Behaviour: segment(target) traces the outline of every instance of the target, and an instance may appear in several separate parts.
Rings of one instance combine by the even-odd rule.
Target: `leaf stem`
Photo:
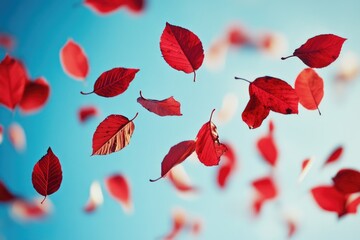
[[[319,113],[320,117],[321,115],[321,113],[319,107],[317,107],[317,109]]]
[[[285,57],[281,57],[281,60],[285,60],[292,57],[296,57],[293,55],[292,55]]]
[[[211,122],[213,114],[215,110],[216,109],[213,109],[210,116],[209,122]]]
[[[142,93],[141,89],[139,93],[141,98],[145,99],[142,94]]]
[[[155,182],[161,179],[162,177],[161,175],[159,178],[155,179],[149,179],[150,182]]]
[[[132,122],[138,115],[138,111],[136,114],[129,122]]]
[[[45,201],[47,197],[47,194],[41,202],[42,205],[44,201]]]
[[[80,93],[83,95],[88,95],[94,93],[94,91],[86,93],[82,91]]]
[[[234,79],[237,80],[241,80],[245,81],[249,83],[252,83],[248,80],[243,78],[237,77],[235,75]]]
[[[196,71],[193,72],[194,74],[193,82],[195,82],[196,78]]]

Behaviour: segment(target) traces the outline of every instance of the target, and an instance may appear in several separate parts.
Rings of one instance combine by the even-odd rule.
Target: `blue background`
[[[60,159],[63,170],[63,180],[60,190],[50,197],[54,205],[54,212],[45,220],[26,223],[14,221],[9,214],[9,206],[0,206],[0,238],[14,239],[155,239],[171,230],[171,210],[175,207],[184,208],[190,215],[203,219],[204,227],[198,239],[286,239],[287,228],[283,218],[288,214],[295,214],[300,227],[293,239],[357,239],[360,222],[358,216],[348,216],[338,221],[336,215],[319,209],[309,194],[309,189],[317,184],[330,183],[331,178],[342,166],[360,168],[359,125],[360,85],[354,81],[341,98],[334,89],[333,78],[338,66],[338,61],[326,68],[317,70],[325,81],[325,95],[320,107],[323,115],[319,116],[316,111],[308,111],[300,107],[300,114],[288,116],[271,113],[268,119],[274,119],[276,130],[275,135],[280,151],[279,165],[274,173],[281,193],[277,200],[265,205],[260,217],[255,220],[251,214],[250,204],[253,193],[249,182],[272,171],[258,156],[255,146],[256,139],[267,132],[267,121],[257,130],[250,130],[241,119],[241,113],[248,100],[247,83],[233,80],[234,75],[250,79],[265,75],[276,76],[292,84],[305,65],[298,59],[282,61],[278,58],[265,57],[256,52],[240,50],[229,54],[224,69],[213,73],[203,65],[197,72],[197,83],[192,83],[192,77],[169,67],[160,54],[159,39],[166,22],[188,28],[199,36],[206,51],[217,36],[221,35],[229,24],[239,21],[254,31],[268,30],[282,33],[289,40],[287,55],[311,37],[323,33],[332,33],[347,38],[342,51],[360,53],[359,2],[354,0],[332,1],[240,0],[208,1],[204,0],[162,1],[150,0],[144,13],[136,17],[123,9],[107,16],[100,16],[75,1],[0,0],[0,31],[12,34],[18,42],[12,55],[24,61],[32,77],[44,76],[51,84],[51,96],[45,108],[37,114],[25,116],[0,107],[0,121],[6,128],[13,122],[19,122],[25,130],[27,138],[27,151],[17,154],[6,137],[0,148],[0,177],[12,191],[30,199],[38,195],[31,185],[31,174],[34,164],[45,154],[49,145]],[[213,108],[220,109],[223,97],[230,91],[239,97],[239,108],[230,124],[218,126],[220,139],[234,144],[239,157],[239,166],[235,176],[231,178],[227,189],[223,192],[217,188],[215,178],[216,168],[208,168],[197,162],[188,161],[184,165],[194,183],[201,188],[201,194],[191,201],[180,198],[166,179],[151,184],[147,179],[159,177],[161,161],[171,146],[183,140],[193,139]],[[137,111],[139,115],[135,122],[136,129],[128,147],[111,155],[90,157],[92,136],[97,125],[109,114],[121,114],[131,119]],[[96,179],[102,182],[105,177],[117,172],[125,174],[131,182],[135,213],[127,216],[118,204],[104,191],[105,202],[95,213],[89,215],[83,212],[91,182]],[[78,92],[92,90],[93,83],[101,73],[114,67],[140,68],[140,72],[125,93],[113,98],[103,98],[95,95],[83,96]],[[59,59],[59,51],[69,37],[83,46],[90,61],[90,71],[85,84],[73,80],[63,72]],[[163,99],[172,95],[181,102],[183,116],[161,118],[143,109],[136,101],[140,89],[147,98]],[[78,107],[94,103],[101,111],[101,116],[83,125],[77,121]],[[319,168],[327,156],[339,144],[346,146],[342,161],[323,170]],[[310,155],[315,157],[314,166],[303,183],[297,184],[301,161]],[[179,239],[192,239],[185,231]],[[0,50],[1,57],[5,56],[5,50]]]

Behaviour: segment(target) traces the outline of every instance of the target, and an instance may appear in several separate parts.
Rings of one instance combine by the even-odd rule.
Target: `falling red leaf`
[[[6,203],[11,202],[17,199],[17,198],[14,194],[10,192],[4,183],[0,180],[0,203]]]
[[[264,160],[268,163],[273,167],[275,167],[277,162],[278,156],[278,151],[277,147],[275,143],[274,137],[271,135],[267,135],[269,136],[264,136],[260,138],[257,142],[257,147],[258,151]]]
[[[154,113],[160,116],[181,116],[180,106],[181,104],[171,96],[171,97],[168,98],[163,100],[158,100],[148,99],[144,98],[141,91],[140,92],[140,96],[137,100],[138,104],[139,103],[145,108],[149,111]]]
[[[42,157],[35,165],[32,174],[32,180],[33,186],[38,193],[45,197],[44,198],[41,203],[43,203],[48,195],[55,193],[60,187],[62,180],[62,171],[60,162],[58,158],[52,151],[50,146],[47,151],[47,154]]]
[[[324,87],[323,80],[314,70],[310,68],[305,68],[297,77],[295,83],[295,89],[297,94],[299,98],[299,101],[304,108],[311,110],[318,109],[320,116],[321,114],[319,109],[319,105],[323,97],[324,93]]]
[[[256,189],[257,193],[260,195],[263,200],[268,200],[272,199],[276,197],[278,193],[276,186],[272,178],[273,177],[267,176],[258,179],[252,182],[252,186]]]
[[[290,239],[296,232],[297,228],[297,224],[294,220],[290,219],[287,219],[288,233],[288,238]]]
[[[164,240],[174,240],[177,235],[185,228],[186,224],[186,215],[184,211],[179,209],[177,209],[173,212],[172,217],[173,224],[172,229],[164,238]]]
[[[143,12],[146,6],[146,1],[144,0],[127,0],[126,3],[127,8],[132,12],[135,13],[139,13]]]
[[[81,92],[81,94],[86,95],[94,93],[100,96],[107,97],[113,97],[121,94],[126,91],[129,85],[134,78],[139,69],[116,68],[114,68],[101,74],[99,78],[95,82],[93,91],[88,93]]]
[[[99,115],[99,110],[94,106],[82,106],[78,111],[78,117],[80,122],[83,123],[90,119],[91,118]]]
[[[343,151],[343,146],[338,146],[329,156],[326,161],[325,160],[324,166],[330,164],[331,164],[338,161],[342,155]]]
[[[209,121],[204,124],[199,131],[196,138],[196,147],[195,149],[200,162],[207,166],[211,166],[218,165],[221,157],[227,150],[226,146],[224,144],[220,143],[219,138],[215,124],[211,121],[215,108],[211,114]]]
[[[357,212],[358,207],[360,203],[360,196],[358,195],[353,198],[350,194],[350,198],[349,196],[346,206],[346,214],[356,214]]]
[[[64,71],[67,74],[71,77],[77,80],[83,80],[87,77],[89,70],[89,65],[87,57],[85,52],[83,48],[77,43],[73,40],[69,39],[60,51],[60,61]]]
[[[137,116],[138,114],[135,115],[133,119],[130,120],[124,116],[114,114],[109,116],[99,124],[93,136],[92,140],[93,144],[92,146],[93,150],[92,155],[106,155],[115,152],[119,151],[125,147],[130,143],[130,139],[134,131],[135,127],[133,121]]]
[[[131,213],[133,210],[133,205],[131,197],[131,190],[130,185],[128,180],[124,175],[118,174],[114,174],[105,179],[105,184],[108,191],[111,196],[120,203],[123,209],[126,213]]]
[[[251,41],[249,35],[246,30],[242,26],[236,25],[237,26],[232,26],[228,29],[226,38],[229,44],[236,47],[241,47],[245,45],[251,44]]]
[[[160,49],[165,60],[171,67],[177,70],[182,71],[186,73],[194,73],[194,82],[196,78],[196,70],[202,65],[204,57],[204,53],[202,44],[200,40],[194,33],[187,29],[177,26],[166,23],[166,26],[161,36],[160,41]]]
[[[39,201],[35,200],[36,201],[28,201],[21,199],[17,199],[12,205],[11,209],[12,215],[18,219],[25,221],[39,220],[45,218],[50,213],[52,208],[52,204],[48,201],[43,204],[39,204]]]
[[[182,165],[177,165],[170,170],[167,175],[168,178],[172,184],[179,192],[184,193],[196,192],[198,189],[191,184],[189,177],[186,172]]]
[[[48,83],[45,79],[45,78],[40,77],[34,81],[27,81],[23,95],[21,100],[19,104],[19,106],[22,112],[27,114],[35,112],[41,109],[46,103],[50,94],[50,87]]]
[[[224,154],[223,157],[226,157],[222,161],[223,163],[225,159],[226,160],[225,163],[220,166],[217,175],[217,182],[219,187],[221,188],[225,188],[229,178],[236,168],[236,157],[235,152],[231,145],[229,144],[225,144],[227,150]]]
[[[13,48],[15,44],[15,40],[14,39],[11,35],[4,33],[0,33],[0,47],[2,47],[6,49],[7,51],[11,51]]]
[[[21,100],[24,92],[27,78],[27,74],[25,69],[21,62],[13,58],[8,55],[7,54],[0,64],[0,104],[5,106],[11,110],[14,110]]]
[[[339,217],[340,216],[345,212],[346,197],[332,186],[319,186],[312,189],[311,192],[314,199],[318,205],[318,206],[324,210],[338,213]]]
[[[306,43],[299,48],[294,51],[293,55],[286,57],[280,58],[283,60],[295,56],[299,58],[308,66],[314,68],[321,68],[325,67],[329,65],[337,59],[340,53],[343,44],[347,39],[331,34],[322,34],[309,39],[308,39]]]
[[[298,180],[300,182],[304,179],[310,169],[312,165],[312,161],[314,161],[310,158],[303,160],[301,167],[301,170]]]
[[[270,111],[268,108],[263,105],[255,95],[252,95],[249,101],[242,114],[242,118],[245,123],[247,124],[250,129],[254,129],[259,127],[262,123],[265,118],[269,115]]]
[[[202,224],[203,224],[201,220],[200,219],[196,219],[194,220],[193,221],[191,227],[191,233],[195,236],[199,235],[202,229]]]
[[[93,181],[90,187],[90,194],[88,202],[84,208],[84,211],[88,213],[94,212],[97,208],[98,206],[102,205],[103,201],[103,196],[100,184],[98,181]]]
[[[161,165],[161,176],[155,180],[151,180],[149,181],[154,182],[160,179],[166,175],[173,167],[181,163],[195,151],[196,143],[194,140],[188,140],[179,143],[170,148],[169,152],[167,154],[164,158]]]
[[[253,200],[252,205],[252,210],[255,216],[258,216],[260,213],[263,205],[265,201],[262,197],[257,197]]]
[[[18,152],[21,152],[25,150],[26,146],[26,136],[24,130],[21,125],[20,125],[16,123],[12,123],[8,129],[8,134],[10,141],[14,147]]]
[[[339,191],[345,194],[349,194],[357,192],[360,192],[360,172],[356,170],[352,169],[341,169],[336,175],[332,180],[333,180],[335,188]]]
[[[145,0],[85,0],[83,4],[89,7],[89,8],[99,14],[103,15],[112,13],[118,10],[123,7],[127,7],[131,12],[136,13],[141,13],[145,8]]]

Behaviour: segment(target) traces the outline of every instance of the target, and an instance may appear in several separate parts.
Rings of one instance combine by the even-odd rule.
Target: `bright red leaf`
[[[69,39],[60,51],[60,61],[64,71],[67,74],[71,77],[77,80],[83,80],[87,77],[89,70],[89,65],[87,57],[85,52],[83,48],[77,43],[73,40]]]
[[[249,34],[245,28],[239,25],[235,25],[233,26],[232,26],[228,29],[226,38],[228,43],[233,46],[237,47],[241,47],[245,45],[251,44],[251,40],[250,39]]]
[[[148,99],[144,98],[141,91],[140,92],[140,96],[137,100],[138,104],[139,103],[145,108],[149,111],[154,113],[160,116],[181,116],[180,106],[181,104],[171,96],[171,97],[168,98],[163,100],[158,100]]]
[[[278,193],[276,185],[272,178],[273,177],[267,176],[258,179],[252,182],[252,186],[256,189],[257,193],[260,195],[263,200],[268,200],[272,199],[276,197]]]
[[[112,13],[118,10],[123,7],[127,7],[131,12],[136,13],[141,13],[145,8],[145,0],[84,0],[84,4],[97,13],[103,15]]]
[[[338,146],[328,157],[324,164],[324,166],[330,164],[334,163],[338,161],[342,155],[343,151],[343,146]]]
[[[0,180],[0,203],[4,203],[11,202],[17,199],[17,198],[14,194],[10,192],[4,183]]]
[[[204,53],[202,44],[199,38],[192,32],[187,29],[177,26],[166,23],[166,26],[161,36],[160,41],[160,49],[165,60],[171,67],[177,70],[182,71],[186,73],[194,73],[194,82],[196,78],[196,70],[202,65],[204,58]]]
[[[268,136],[261,137],[257,142],[257,148],[259,153],[265,161],[271,165],[273,167],[275,167],[277,162],[278,156],[278,150],[273,136],[272,135],[268,135]]]
[[[207,166],[211,166],[218,165],[221,157],[227,150],[226,146],[219,141],[219,137],[217,132],[217,128],[211,120],[215,109],[214,109],[211,114],[209,121],[204,124],[199,131],[196,138],[196,147],[195,149],[200,162]]]
[[[126,91],[129,86],[130,82],[134,79],[136,74],[140,70],[138,69],[116,68],[114,68],[101,74],[99,78],[95,82],[93,91],[88,93],[81,92],[81,94],[86,95],[94,93],[100,96],[107,97],[113,97],[121,94]]]
[[[360,192],[360,172],[356,170],[352,169],[341,169],[335,176],[332,180],[333,180],[335,188],[339,191],[345,194],[349,194],[357,192]]]
[[[83,123],[90,119],[91,118],[99,115],[99,110],[94,106],[82,106],[78,111],[78,118],[81,123]]]
[[[60,162],[58,158],[52,151],[50,146],[47,151],[47,154],[42,157],[35,165],[32,174],[32,180],[33,186],[38,193],[45,197],[44,198],[41,203],[43,203],[48,195],[55,193],[60,187],[62,180],[62,171]]]
[[[247,124],[250,129],[254,129],[260,127],[264,119],[268,116],[270,112],[269,108],[265,107],[259,100],[255,95],[252,95],[247,105],[242,114],[242,118],[245,123]]]
[[[40,77],[34,81],[27,81],[23,95],[21,100],[19,104],[19,106],[22,112],[27,114],[35,112],[41,109],[46,103],[49,97],[50,93],[50,87],[48,83],[45,79],[45,78]]]
[[[39,220],[44,218],[49,215],[52,209],[52,205],[50,201],[49,200],[43,204],[40,204],[38,200],[29,201],[21,199],[17,199],[12,205],[11,210],[12,216],[23,221],[28,221]]]
[[[111,196],[120,203],[123,209],[126,213],[131,213],[133,210],[133,205],[131,197],[131,190],[130,185],[128,179],[123,175],[119,174],[115,174],[105,179],[105,184],[108,191]]]
[[[149,180],[152,182],[156,181],[160,179],[166,175],[173,167],[181,163],[195,151],[196,142],[193,140],[187,140],[189,141],[184,141],[177,144],[170,148],[169,152],[167,154],[164,158],[161,165],[161,176],[158,178],[154,180]]]
[[[130,143],[130,140],[135,128],[133,121],[138,115],[137,113],[134,118],[130,120],[124,116],[114,114],[109,116],[99,124],[93,136],[92,142],[93,142],[92,146],[93,150],[92,155],[106,155],[115,152],[119,151],[125,147]]]
[[[236,157],[234,149],[229,144],[225,144],[227,151],[223,154],[223,158],[222,162],[225,162],[219,167],[217,175],[217,182],[219,187],[221,188],[225,188],[229,178],[235,170],[236,168]]]
[[[21,100],[24,92],[27,78],[27,74],[25,69],[21,62],[13,58],[8,55],[7,54],[0,64],[0,104],[5,106],[11,110],[14,110]]]
[[[335,187],[331,186],[319,186],[312,189],[311,192],[314,199],[319,206],[320,207],[324,210],[328,211],[335,212],[340,216],[344,213],[345,210],[346,198],[343,194],[338,191]]]
[[[340,53],[343,44],[347,39],[331,34],[322,34],[309,39],[308,39],[306,43],[299,48],[294,51],[293,55],[286,57],[280,58],[283,60],[295,56],[299,58],[308,66],[312,68],[321,68],[325,67],[329,65],[337,59]]]

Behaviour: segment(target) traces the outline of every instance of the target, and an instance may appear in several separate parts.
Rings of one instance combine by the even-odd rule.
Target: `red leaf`
[[[90,119],[91,118],[99,115],[99,110],[94,106],[82,106],[78,111],[78,117],[80,122],[83,123]]]
[[[326,161],[325,160],[324,166],[330,164],[331,164],[338,161],[342,155],[343,151],[343,147],[342,146],[338,146],[329,156]]]
[[[268,200],[272,199],[276,197],[278,193],[277,194],[277,189],[275,184],[272,178],[268,176],[269,177],[266,177],[260,178],[252,182],[252,185],[256,190],[263,200]]]
[[[168,178],[172,184],[179,192],[183,193],[196,192],[198,189],[191,184],[189,177],[186,172],[182,165],[177,165],[170,170],[167,175]]]
[[[295,234],[297,229],[297,225],[296,222],[290,219],[287,220],[288,230],[288,238],[290,238]]]
[[[344,213],[346,201],[346,197],[332,186],[319,186],[312,189],[311,192],[314,199],[320,207],[324,210],[338,213],[338,215],[342,215]]]
[[[84,4],[97,13],[103,15],[112,13],[118,10],[122,7],[127,7],[131,12],[135,13],[139,13],[143,11],[145,7],[145,0],[85,0]]]
[[[65,44],[63,48],[60,51],[60,61],[64,71],[67,74],[71,77],[77,80],[83,80],[87,77],[89,70],[89,65],[87,57],[85,52],[83,48],[77,43],[71,39],[69,39]]]
[[[196,138],[196,152],[199,159],[203,164],[207,166],[219,165],[220,157],[225,153],[227,149],[224,144],[220,143],[219,138],[216,127],[211,120],[215,109],[211,112],[210,120],[203,125],[199,131]]]
[[[126,3],[129,10],[134,13],[142,13],[140,12],[144,11],[146,4],[145,0],[127,0]]]
[[[7,203],[7,202],[11,202],[17,199],[17,197],[9,191],[4,183],[0,180],[0,202]]]
[[[140,90],[140,96],[137,100],[138,104],[139,103],[145,108],[149,111],[154,113],[160,116],[180,116],[182,115],[180,111],[180,103],[172,97],[172,96],[168,98],[163,100],[159,100],[147,99],[142,96],[142,92]]]
[[[15,41],[12,36],[5,33],[0,33],[0,46],[4,48],[8,51],[11,51],[13,48],[15,44]]]
[[[254,199],[252,203],[252,210],[255,216],[259,215],[261,211],[263,205],[265,201],[266,200],[261,197],[258,197]]]
[[[303,160],[301,167],[301,170],[298,180],[300,182],[304,179],[310,169],[312,165],[312,161],[314,161],[310,158]]]
[[[166,175],[173,167],[181,163],[195,151],[195,148],[196,144],[194,140],[187,140],[189,141],[184,141],[177,144],[170,148],[169,152],[167,154],[164,158],[161,165],[161,176],[158,178],[154,180],[149,181],[154,182],[160,179]]]
[[[360,203],[360,196],[355,196],[357,197],[353,198],[350,196],[348,199],[346,206],[346,214],[356,214],[357,212],[358,207]]]
[[[11,211],[13,216],[22,220],[25,221],[37,220],[45,218],[51,211],[52,207],[52,204],[48,201],[44,203],[46,204],[41,204],[37,201],[26,201],[22,199],[20,199],[15,201],[12,205]]]
[[[185,228],[186,224],[186,216],[184,211],[180,210],[175,210],[177,211],[174,211],[172,216],[173,226],[171,232],[164,237],[164,240],[174,240],[183,229]]]
[[[84,208],[84,211],[88,213],[94,212],[97,208],[98,206],[102,205],[103,201],[103,196],[100,184],[98,181],[93,181],[90,187],[90,194],[88,202]]]
[[[45,197],[41,203],[43,203],[47,196],[52,194],[56,192],[60,187],[62,180],[62,172],[61,165],[58,158],[52,151],[50,147],[47,149],[47,154],[42,157],[35,165],[32,174],[32,180],[33,186],[38,193]]]
[[[217,175],[217,182],[219,187],[221,188],[225,188],[229,178],[234,171],[236,167],[236,158],[235,153],[233,149],[230,144],[225,144],[225,145],[227,149],[223,156],[226,157],[222,161],[226,160],[226,162],[220,166]]]
[[[227,40],[230,45],[238,47],[241,47],[245,45],[251,45],[251,41],[248,33],[244,27],[237,25],[238,26],[233,26],[228,29],[227,34]]]
[[[129,182],[125,176],[119,174],[115,174],[105,179],[105,184],[110,195],[116,200],[120,203],[123,209],[126,213],[131,213],[133,209],[133,206],[131,198],[131,191]]]
[[[160,43],[160,48],[163,56],[166,62],[173,68],[177,70],[182,71],[186,73],[194,73],[194,80],[195,82],[196,75],[195,71],[202,65],[204,58],[204,53],[202,44],[199,38],[192,32],[187,29],[177,26],[166,23],[166,26],[161,36]]]
[[[139,69],[116,68],[114,68],[101,74],[99,78],[98,78],[95,83],[93,92],[87,93],[81,92],[81,94],[86,95],[94,93],[100,96],[107,97],[113,97],[121,94],[126,91],[130,83],[134,78]]]
[[[114,114],[109,116],[99,124],[93,136],[92,142],[93,142],[92,146],[93,150],[92,155],[106,155],[115,152],[119,151],[125,147],[130,143],[130,139],[134,131],[135,127],[133,120],[137,117],[137,113],[134,118],[130,120],[124,116]]]
[[[22,152],[25,150],[26,146],[26,138],[24,130],[21,125],[20,125],[16,123],[12,123],[8,129],[8,133],[10,141],[14,147],[18,152]]]
[[[333,180],[335,188],[339,191],[345,194],[349,194],[357,192],[360,192],[360,172],[352,169],[341,169],[336,175],[332,180]]]
[[[324,93],[324,87],[323,80],[312,68],[307,68],[302,71],[297,77],[295,83],[295,89],[299,99],[300,104],[307,109],[312,110],[318,109],[320,115],[322,115],[318,107],[323,97]]]
[[[254,95],[252,95],[247,105],[242,114],[242,118],[245,123],[247,124],[250,129],[254,129],[259,127],[262,123],[265,118],[269,115],[270,110],[261,103],[258,98]]]
[[[26,83],[27,78],[27,74],[25,69],[21,62],[7,55],[3,59],[0,64],[0,104],[2,104],[8,108],[14,110],[21,100],[23,95]]]
[[[43,78],[39,78],[34,81],[27,81],[23,95],[21,100],[19,104],[19,106],[22,112],[27,114],[35,112],[41,109],[46,103],[50,94],[50,87],[47,81]]]
[[[275,167],[277,162],[278,156],[278,152],[277,147],[275,143],[274,139],[272,135],[268,135],[270,136],[265,136],[260,138],[257,142],[257,147],[258,151],[264,160],[268,163],[273,167]]]
[[[309,39],[308,39],[306,43],[299,48],[294,51],[293,55],[280,59],[284,60],[295,56],[299,58],[308,66],[314,68],[321,68],[325,67],[329,65],[337,59],[340,53],[343,44],[347,39],[331,34],[322,34]]]

